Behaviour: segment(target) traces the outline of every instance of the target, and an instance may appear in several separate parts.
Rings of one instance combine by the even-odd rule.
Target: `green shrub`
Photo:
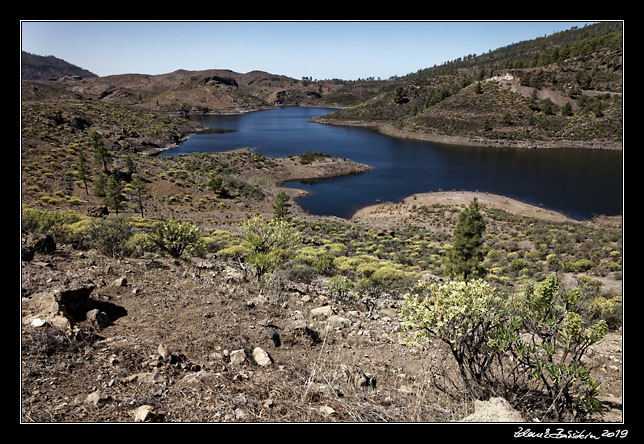
[[[325,275],[329,275],[334,269],[334,255],[330,253],[324,248],[319,248],[307,246],[298,250],[295,254],[295,260],[314,268],[318,274]]]
[[[517,258],[512,261],[511,265],[511,269],[515,271],[519,271],[524,269],[524,268],[528,267],[528,263],[525,260]]]
[[[399,316],[403,330],[414,341],[424,338],[440,340],[448,345],[457,364],[462,383],[474,400],[495,396],[505,397],[514,407],[537,413],[541,419],[582,419],[599,409],[598,395],[598,383],[592,378],[582,359],[589,347],[604,337],[608,327],[604,320],[595,322],[584,316],[581,303],[583,299],[581,290],[563,291],[555,275],[551,275],[539,283],[528,282],[523,293],[507,298],[482,279],[469,282],[451,281],[443,283],[421,282],[404,296]]]
[[[290,280],[303,283],[310,283],[317,277],[319,273],[314,267],[295,261],[290,261],[284,265],[286,277]]]
[[[123,244],[123,250],[126,255],[135,257],[140,256],[146,251],[151,249],[151,247],[148,235],[144,232],[138,232],[131,235],[129,239]]]
[[[54,235],[65,225],[77,222],[87,217],[76,212],[67,210],[46,210],[34,208],[23,204],[21,217],[22,229],[28,232],[34,232],[45,233]]]
[[[242,225],[242,230],[244,237],[243,244],[247,252],[246,261],[255,268],[258,280],[266,273],[274,270],[292,253],[292,249],[299,243],[299,236],[295,231],[291,223],[282,219],[273,219],[267,222],[262,216],[255,216]]]
[[[110,217],[109,218],[96,220],[87,230],[85,234],[88,246],[96,249],[106,256],[115,257],[129,255],[126,244],[132,235],[133,230],[124,217]]]
[[[70,244],[76,248],[86,248],[86,233],[90,226],[94,223],[94,219],[70,210],[51,210],[39,209],[24,205],[22,209],[21,219],[22,229],[28,232],[34,232],[48,234],[52,235],[57,242]]]
[[[198,227],[188,222],[178,222],[173,219],[169,219],[165,221],[156,223],[153,229],[148,235],[148,239],[154,246],[176,258],[181,257],[186,255],[195,256],[203,254],[204,248],[203,242],[201,241],[202,235]]]
[[[622,325],[622,296],[618,294],[615,295],[609,294],[595,297],[589,302],[587,310],[591,319],[596,320],[602,320],[606,322],[607,326],[611,329],[615,329]]]
[[[315,152],[307,151],[298,156],[301,164],[309,164],[316,160],[317,158],[321,158],[330,157],[329,155],[319,152]]]
[[[352,281],[345,277],[340,275],[333,276],[328,282],[327,285],[331,293],[341,299],[344,299],[355,287]]]
[[[586,259],[580,259],[574,262],[567,262],[563,265],[565,270],[571,272],[582,272],[590,270],[591,266],[590,260]]]

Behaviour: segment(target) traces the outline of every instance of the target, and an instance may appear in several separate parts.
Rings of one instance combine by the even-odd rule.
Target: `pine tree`
[[[485,223],[479,207],[478,199],[474,198],[469,207],[462,211],[459,215],[458,221],[454,231],[452,245],[448,253],[446,264],[446,271],[453,276],[462,276],[465,281],[473,275],[482,274],[483,270],[480,264],[482,257],[483,233],[485,230]]]
[[[290,197],[282,190],[277,196],[273,204],[273,213],[275,219],[283,219],[287,216],[290,205],[288,202]]]
[[[482,94],[483,93],[483,89],[480,80],[477,84],[475,88],[475,92],[478,94]]]
[[[94,181],[94,194],[99,197],[105,197],[106,193],[105,192],[106,183],[106,179],[105,175],[101,173],[101,174],[98,175]]]
[[[98,166],[102,165],[105,173],[108,174],[108,167],[112,161],[112,157],[109,151],[105,147],[102,137],[98,132],[94,131],[90,134],[90,145],[94,151],[94,158],[95,162]]]
[[[569,103],[571,102],[566,102],[562,108],[561,115],[565,117],[574,115],[573,114],[573,109],[571,104]]]
[[[87,161],[84,154],[82,150],[79,150],[78,154],[79,162],[78,166],[79,170],[79,173],[84,184],[85,190],[86,190],[86,194],[89,194],[88,189],[87,181],[88,177]]]
[[[142,178],[138,175],[134,175],[131,184],[131,189],[137,200],[139,205],[139,209],[142,219],[144,216],[143,199],[149,195],[149,193]]]
[[[105,196],[104,200],[106,205],[113,208],[118,216],[120,205],[126,200],[125,196],[122,194],[123,190],[122,186],[118,179],[112,175],[107,178],[105,186]]]

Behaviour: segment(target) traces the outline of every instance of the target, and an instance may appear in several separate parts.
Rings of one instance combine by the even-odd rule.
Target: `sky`
[[[370,77],[387,79],[395,75],[401,76],[470,54],[480,54],[511,44],[544,36],[576,26],[581,27],[592,22],[556,21],[327,21],[180,21],[21,21],[21,46],[23,51],[42,56],[52,55],[101,76],[132,73],[147,74],[164,74],[180,69],[192,70],[227,69],[241,73],[258,70],[299,79],[306,77],[323,80],[337,78],[347,80]]]

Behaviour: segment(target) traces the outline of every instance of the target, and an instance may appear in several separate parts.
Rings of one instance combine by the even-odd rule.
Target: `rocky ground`
[[[449,363],[449,352],[439,342],[411,348],[400,340],[397,312],[402,300],[395,295],[386,295],[374,301],[335,299],[328,291],[322,277],[308,284],[291,282],[279,273],[260,285],[243,265],[211,255],[181,261],[154,252],[133,258],[109,258],[94,250],[79,251],[62,244],[47,253],[36,253],[31,261],[22,261],[21,418],[24,422],[377,422],[480,422],[533,421],[494,399],[488,403],[454,399],[433,388],[431,368],[436,362]],[[612,332],[588,354],[588,365],[601,382],[604,413],[594,421],[618,423],[622,418],[622,338],[620,330]],[[368,224],[385,228],[380,219],[383,214],[382,206],[361,211],[353,223],[363,223],[364,212],[375,212]],[[398,209],[423,197],[418,196],[398,205]],[[464,196],[452,195],[454,203]]]
[[[400,340],[397,310],[402,302],[399,292],[384,292],[378,299],[336,299],[328,290],[325,277],[318,277],[308,284],[291,281],[280,271],[261,285],[243,264],[209,253],[203,258],[179,259],[148,251],[135,257],[108,257],[94,249],[77,249],[59,242],[21,260],[21,422],[427,422],[514,421],[518,412],[502,408],[504,402],[476,403],[461,396],[453,397],[434,389],[432,368],[439,362],[452,372],[450,353],[439,342],[411,348]],[[127,165],[128,155],[147,186],[143,224],[171,218],[191,221],[205,231],[237,229],[240,223],[257,214],[270,216],[276,195],[283,190],[294,200],[302,191],[280,188],[284,181],[359,173],[369,168],[347,160],[321,156],[308,163],[298,156],[271,160],[246,148],[229,152],[161,158],[116,150],[111,170],[127,181],[131,176]],[[50,116],[45,108],[24,117],[22,156],[22,203],[38,208],[69,209],[85,214],[101,207],[103,199],[86,190],[78,176],[78,155],[87,137],[79,133],[84,121],[98,121],[100,115],[147,119],[143,116],[124,114],[120,107],[97,108],[66,108]],[[454,216],[471,195],[415,195],[399,204],[384,204],[365,209],[344,224],[379,231],[413,223],[414,205],[447,204],[441,226],[429,225],[422,228],[448,233]],[[593,421],[617,422],[621,421],[622,379],[622,335],[618,329],[593,348],[587,359],[593,375],[601,381],[604,412]],[[499,205],[506,211],[547,218],[543,210],[525,207],[498,196],[478,196],[483,205]],[[133,144],[148,132],[131,132],[122,137],[111,129],[123,126],[99,121],[108,147]],[[185,132],[171,120],[147,147],[157,151]],[[227,196],[217,195],[207,185],[213,174],[221,174],[228,182]],[[321,224],[330,219],[310,216],[292,201],[291,217]],[[132,194],[120,214],[138,219],[139,208]],[[621,284],[608,276],[604,283],[621,291]],[[38,240],[22,233],[23,246]],[[603,223],[614,226],[616,221],[604,218]],[[102,168],[95,167],[91,174],[95,178]]]
[[[368,422],[400,421],[447,422],[468,420],[474,405],[456,403],[432,388],[428,365],[448,352],[438,344],[410,348],[399,341],[396,311],[401,300],[384,298],[371,305],[334,300],[320,283],[296,284],[276,276],[271,282],[259,286],[240,266],[213,258],[180,261],[155,254],[142,258],[112,260],[92,250],[81,252],[64,247],[50,254],[39,254],[22,266],[22,420],[26,422],[105,422],[138,421],[188,422],[237,421],[300,422],[331,421]],[[621,384],[622,344],[620,331],[611,333],[589,354],[589,363],[601,381],[606,411],[601,421],[621,421]],[[516,412],[504,412],[489,420],[504,421]]]

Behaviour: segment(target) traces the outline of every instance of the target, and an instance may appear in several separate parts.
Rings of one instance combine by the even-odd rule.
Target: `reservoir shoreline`
[[[374,130],[384,135],[400,138],[435,143],[443,145],[451,145],[481,147],[499,147],[529,149],[582,148],[587,149],[623,150],[623,142],[599,140],[584,141],[574,140],[526,140],[492,139],[477,137],[454,136],[396,128],[391,122],[367,121],[359,120],[341,121],[321,117],[312,117],[310,121],[316,123],[339,126],[361,127]]]

